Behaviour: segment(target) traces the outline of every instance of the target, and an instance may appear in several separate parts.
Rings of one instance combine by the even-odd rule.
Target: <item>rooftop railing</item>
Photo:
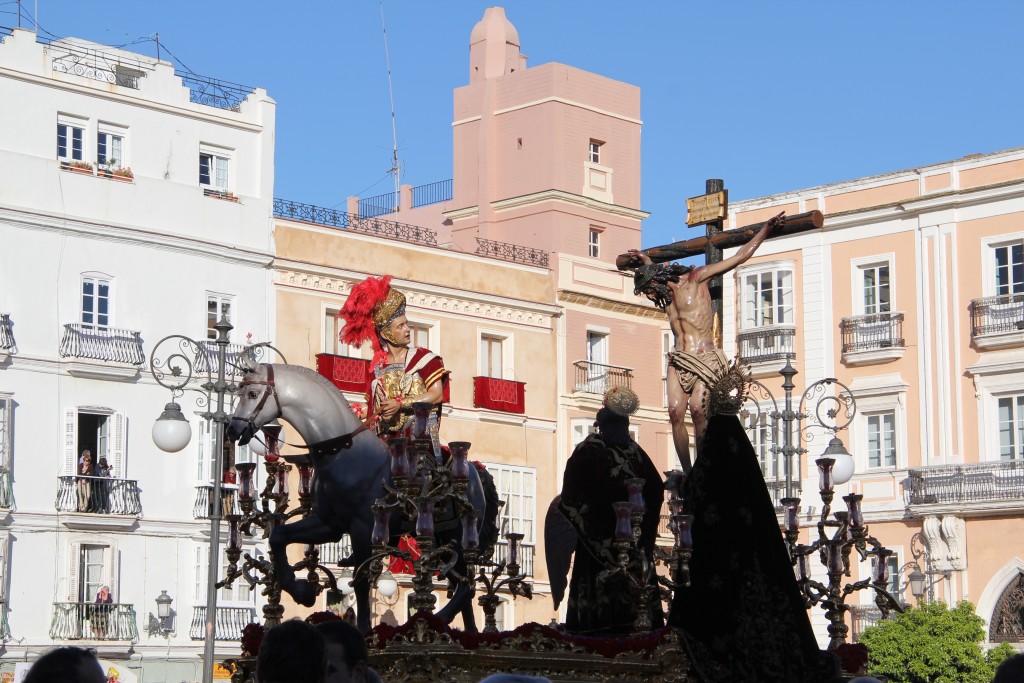
[[[606,390],[612,387],[620,387],[631,388],[632,378],[632,369],[580,360],[574,363],[575,371],[575,391],[598,394],[604,394]]]
[[[216,609],[214,636],[215,640],[240,640],[242,629],[249,624],[258,621],[255,607],[218,607]],[[206,606],[195,606],[188,636],[193,640],[201,640],[205,639],[206,615]]]
[[[398,199],[396,193],[392,192],[371,197],[359,199],[358,204],[358,218],[371,218],[382,215],[394,213],[398,210]]]
[[[51,639],[56,640],[136,641],[138,636],[136,615],[132,604],[97,604],[90,602],[54,602],[54,612],[49,634]]]
[[[412,208],[450,201],[453,197],[453,180],[450,179],[412,187]]]
[[[0,313],[0,351],[13,354],[17,353],[17,349],[9,314]]]
[[[476,237],[477,246],[475,254],[487,256],[508,261],[544,267],[548,267],[550,255],[548,251],[524,246],[490,240]]]
[[[86,476],[61,476],[55,505],[57,512],[85,513],[140,516],[142,512],[141,502],[137,482],[133,480]]]
[[[155,68],[154,64],[113,50],[107,51],[81,45],[64,39],[49,42],[48,49],[51,55],[51,67],[53,71],[82,77],[88,79],[107,83],[131,89],[139,89],[139,80]]]
[[[950,465],[914,468],[910,470],[904,484],[904,493],[907,506],[916,505],[1017,500],[1024,502],[1024,460],[1010,460],[1005,461],[960,465]]]
[[[902,328],[904,317],[903,313],[886,312],[877,314],[852,316],[842,319],[840,325],[842,341],[842,354],[853,352],[905,347]]]
[[[985,335],[1011,333],[1024,331],[1024,294],[1011,294],[1009,295],[985,297],[972,300],[970,304],[970,309],[972,328],[972,338]]]
[[[254,91],[252,87],[199,75],[198,74],[176,70],[175,75],[181,78],[183,84],[190,89],[190,102],[233,111],[240,111],[241,103]]]
[[[437,233],[430,229],[378,218],[365,218],[342,211],[275,198],[273,211],[276,217],[295,220],[344,229],[381,237],[432,246],[437,246]]]
[[[748,364],[784,360],[788,356],[794,355],[795,327],[761,327],[739,332],[737,335],[738,355],[743,362]]]
[[[65,331],[60,346],[59,353],[61,357],[86,359],[142,365],[146,360],[139,331],[97,327],[81,324],[64,324]]]

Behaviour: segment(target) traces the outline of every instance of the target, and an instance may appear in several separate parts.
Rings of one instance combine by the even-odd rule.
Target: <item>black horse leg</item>
[[[288,593],[299,604],[311,608],[316,600],[317,594],[314,586],[305,579],[296,580],[294,571],[287,557],[287,546],[294,543],[315,544],[337,541],[340,535],[337,531],[328,526],[315,516],[312,515],[296,522],[276,527],[271,534],[269,544],[274,556],[275,573],[282,590]]]

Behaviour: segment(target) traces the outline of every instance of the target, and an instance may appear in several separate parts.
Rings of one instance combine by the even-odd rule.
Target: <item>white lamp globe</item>
[[[352,569],[346,568],[341,573],[337,581],[338,587],[342,594],[346,596],[351,594],[355,591],[350,582],[354,579],[354,575]]]
[[[249,450],[253,455],[261,457],[266,454],[266,449],[265,445],[260,438],[260,434],[255,434],[250,440],[247,445]]]
[[[184,417],[178,404],[173,402],[166,404],[164,411],[154,424],[152,430],[152,439],[158,448],[169,453],[179,452],[187,446],[190,441],[192,432],[190,424]]]
[[[382,597],[389,598],[394,596],[398,589],[398,584],[396,580],[389,570],[385,570],[378,579],[377,584],[377,591]]]
[[[825,457],[833,458],[835,463],[832,469],[832,478],[835,485],[845,484],[851,479],[855,471],[854,460],[838,437],[833,437],[822,456]]]

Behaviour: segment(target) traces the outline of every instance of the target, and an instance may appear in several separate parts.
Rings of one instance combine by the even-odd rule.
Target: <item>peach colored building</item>
[[[472,441],[471,455],[499,473],[510,527],[526,533],[535,593],[534,599],[503,602],[500,625],[509,628],[527,621],[549,622],[553,616],[542,545],[543,515],[560,488],[564,462],[591,427],[605,388],[620,384],[634,387],[643,403],[634,420],[636,436],[661,470],[674,466],[665,407],[662,350],[669,328],[663,313],[632,295],[632,281],[615,270],[614,256],[640,245],[640,224],[648,214],[640,209],[640,89],[558,63],[526,68],[517,33],[500,8],[488,8],[471,34],[469,84],[455,90],[453,132],[454,164],[452,181],[412,188],[374,198],[350,197],[346,213],[280,200],[275,201],[277,341],[291,362],[315,366],[318,354],[342,380],[369,352],[338,345],[336,315],[352,285],[367,275],[389,273],[409,298],[408,315],[419,341],[441,355],[453,375],[451,402],[445,409],[442,439]],[[523,402],[504,407],[486,399],[487,390],[498,396],[518,389]],[[375,604],[375,612],[405,617],[404,604]]]
[[[851,388],[859,409],[848,431],[840,434],[856,461],[856,475],[836,493],[861,492],[871,533],[896,553],[891,560],[892,585],[909,604],[914,602],[906,579],[915,566],[928,576],[928,597],[945,601],[972,600],[987,626],[990,641],[1022,642],[1020,619],[1024,563],[1024,377],[1024,147],[912,169],[733,203],[728,220],[732,226],[749,225],[785,209],[789,214],[818,209],[826,215],[824,230],[768,240],[749,263],[725,278],[724,348],[752,362],[756,374],[782,399],[778,370],[789,352],[795,357],[797,396],[814,380],[834,376]],[[801,471],[804,524],[812,524],[820,508],[814,462],[828,441],[812,441]],[[868,591],[851,597],[864,603],[852,616],[855,634],[873,619]],[[770,482],[775,471],[769,451],[761,450]],[[852,580],[868,577],[869,565],[854,567]],[[814,608],[816,627],[824,638],[824,622]]]

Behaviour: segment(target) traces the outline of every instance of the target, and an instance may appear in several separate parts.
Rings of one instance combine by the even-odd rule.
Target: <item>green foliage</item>
[[[891,683],[990,683],[998,664],[1015,652],[1012,647],[1005,643],[985,654],[980,644],[986,640],[983,620],[975,613],[973,603],[962,601],[951,609],[941,602],[925,604],[901,614],[897,614],[865,630],[860,640],[869,650],[868,672],[872,675],[885,675]]]

